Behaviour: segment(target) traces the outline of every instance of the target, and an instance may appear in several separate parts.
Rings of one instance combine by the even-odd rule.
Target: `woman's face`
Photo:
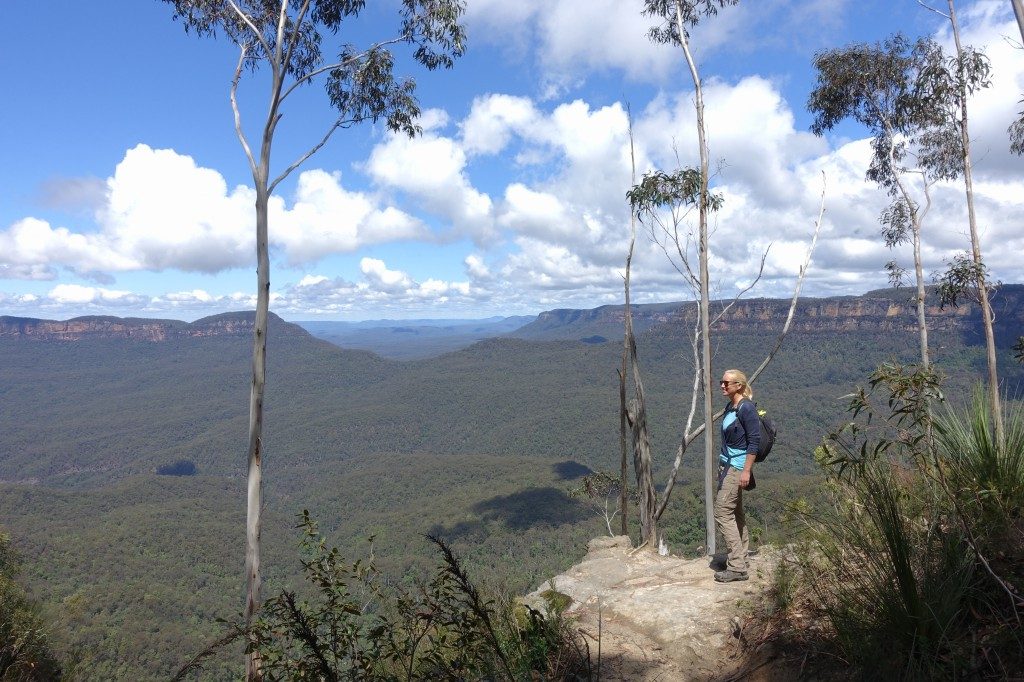
[[[720,383],[720,387],[723,395],[732,398],[737,393],[742,392],[743,387],[742,383],[735,381],[733,377],[727,373],[722,376]]]

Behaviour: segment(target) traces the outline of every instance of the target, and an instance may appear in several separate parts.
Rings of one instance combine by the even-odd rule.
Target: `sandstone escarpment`
[[[119,339],[158,342],[179,338],[212,337],[251,337],[253,333],[254,312],[237,312],[206,317],[191,323],[176,320],[108,317],[110,316],[85,316],[62,321],[4,316],[0,316],[0,339],[31,341],[79,341],[97,339]],[[277,334],[294,335],[309,335],[303,330],[271,313],[269,323]]]

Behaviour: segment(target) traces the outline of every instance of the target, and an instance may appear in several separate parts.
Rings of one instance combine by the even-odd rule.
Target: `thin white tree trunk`
[[[265,176],[257,183],[256,218],[257,226],[257,304],[255,317],[252,368],[253,373],[250,400],[247,488],[246,553],[246,582],[245,627],[250,627],[261,600],[260,549],[262,498],[262,443],[263,405],[266,370],[266,341],[269,305],[268,198]],[[260,678],[258,657],[254,652],[246,658],[246,676],[248,680],[256,680]]]
[[[959,122],[963,156],[963,167],[973,259],[977,270],[977,286],[986,343],[986,352],[988,368],[988,389],[993,418],[993,422],[997,443],[1001,445],[1004,441],[1004,433],[998,377],[997,361],[993,325],[993,315],[987,292],[987,286],[982,268],[983,264],[974,203],[970,142],[968,127],[967,96],[964,80],[962,60],[963,52],[953,0],[948,0],[949,15],[958,57],[958,77],[961,114]]]
[[[716,538],[713,507],[714,486],[717,463],[713,447],[714,443],[710,427],[713,420],[710,333],[710,304],[708,258],[708,195],[709,153],[707,147],[701,82],[695,61],[690,50],[682,18],[682,10],[679,0],[676,0],[676,19],[680,40],[695,88],[695,103],[700,161],[701,184],[699,202],[699,244],[698,248],[699,268],[701,343],[701,360],[700,373],[703,396],[705,425],[704,433],[705,477],[706,545],[708,555],[716,552]]]
[[[1013,7],[1017,22],[1021,35],[1022,44],[1024,44],[1024,0],[1010,0]]]

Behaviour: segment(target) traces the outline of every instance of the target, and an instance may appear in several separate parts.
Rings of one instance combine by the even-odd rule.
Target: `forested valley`
[[[370,535],[380,568],[395,580],[409,582],[428,573],[437,560],[426,533],[446,538],[474,577],[495,589],[520,594],[577,560],[588,538],[607,532],[599,512],[568,492],[590,470],[618,471],[618,377],[621,341],[594,341],[598,331],[610,335],[616,317],[600,310],[543,315],[516,338],[496,337],[446,355],[404,362],[332,346],[275,317],[271,324],[269,373],[277,387],[267,400],[267,502],[264,530],[268,590],[300,584],[298,515],[307,508],[327,538],[350,557],[366,555]],[[216,619],[236,616],[242,596],[238,582],[245,472],[238,451],[238,434],[244,432],[248,361],[244,314],[240,333],[158,341],[118,338],[64,340],[5,337],[0,344],[5,377],[0,418],[0,523],[23,560],[21,577],[50,631],[55,648],[87,678],[165,679],[219,634]],[[825,435],[844,421],[850,392],[882,361],[913,361],[913,331],[907,331],[909,308],[894,318],[822,319],[799,312],[821,309],[822,300],[808,299],[797,310],[797,329],[755,390],[757,402],[781,424],[779,443],[748,505],[760,543],[788,537],[780,518],[786,505],[813,495],[819,475],[812,453]],[[659,484],[669,472],[691,368],[682,327],[660,307],[639,340],[648,382]],[[696,446],[686,458],[664,526],[671,552],[695,555],[704,544],[700,456]],[[967,395],[984,361],[976,319],[964,308],[958,322],[935,336],[950,396]],[[771,323],[754,320],[743,333],[729,334],[715,347],[715,368],[750,366],[774,337]],[[1024,376],[1007,351],[1023,327],[1017,316],[1000,316],[1005,381],[1011,392]],[[906,302],[905,291],[841,299],[853,309]],[[227,652],[208,672],[235,670],[237,656]],[[1024,287],[1006,286],[1001,295],[1013,311]]]

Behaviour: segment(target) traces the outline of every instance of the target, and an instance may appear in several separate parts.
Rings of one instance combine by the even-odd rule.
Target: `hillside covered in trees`
[[[622,345],[579,341],[594,332],[593,311],[581,311],[549,334],[562,340],[495,338],[431,359],[400,362],[330,345],[279,319],[272,319],[270,369],[277,390],[268,397],[266,562],[270,586],[288,585],[299,572],[294,557],[296,514],[308,507],[330,539],[352,554],[365,550],[365,538],[373,534],[383,570],[409,578],[427,573],[434,556],[423,534],[432,532],[450,540],[475,576],[516,593],[529,589],[578,558],[587,539],[602,532],[604,522],[591,506],[567,493],[588,470],[617,470],[618,414],[616,368]],[[23,576],[53,627],[53,641],[98,676],[166,676],[216,635],[215,620],[238,610],[237,572],[244,490],[237,435],[244,431],[249,317],[238,314],[223,334],[168,337],[3,338],[0,347],[5,377],[0,446],[0,521],[25,559]],[[756,389],[758,401],[781,423],[779,445],[758,477],[765,482],[749,504],[761,540],[782,538],[779,517],[786,504],[805,495],[817,470],[812,452],[828,431],[842,422],[849,390],[884,360],[912,360],[912,333],[898,324],[881,336],[876,322],[822,320],[818,313],[797,316],[800,325]],[[639,341],[648,375],[659,482],[666,474],[686,393],[687,354],[677,319],[651,324]],[[698,454],[685,460],[664,530],[672,551],[693,553],[703,542]],[[970,386],[983,360],[970,310],[936,344],[950,388]],[[716,345],[716,367],[749,366],[773,336],[771,317]],[[886,309],[885,297],[843,300],[848,310]],[[1001,338],[1021,332],[1013,315],[1004,315]],[[1007,361],[1004,372],[1010,386],[1022,379],[1019,367]],[[763,301],[751,304],[766,310],[781,302]],[[806,310],[820,311],[822,302],[808,301]],[[1011,299],[1022,288],[1010,286],[1003,295]]]

